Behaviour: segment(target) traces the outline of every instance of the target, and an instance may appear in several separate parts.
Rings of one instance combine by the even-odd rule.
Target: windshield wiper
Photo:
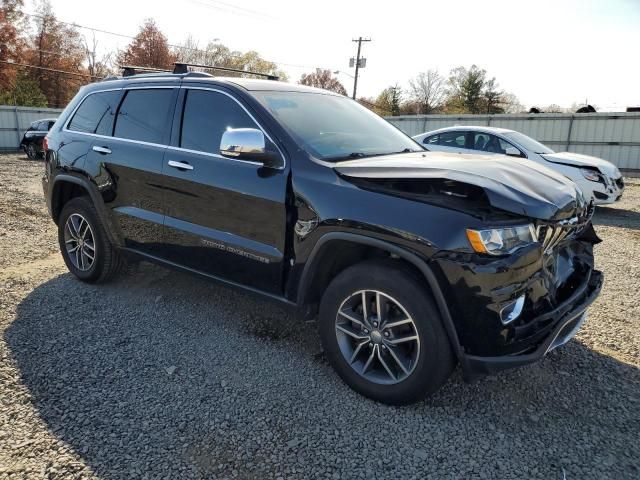
[[[396,152],[371,153],[359,152],[353,152],[347,155],[333,158],[327,160],[339,161],[342,160],[370,157],[383,156],[396,154],[416,152],[420,150],[413,150],[409,148],[405,148],[404,150]]]

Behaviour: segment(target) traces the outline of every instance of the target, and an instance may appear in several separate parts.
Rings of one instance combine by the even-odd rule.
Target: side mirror
[[[266,141],[264,134],[261,130],[252,128],[238,128],[236,129],[229,129],[224,132],[221,139],[220,148],[220,154],[226,157],[236,159],[262,163],[265,167],[274,168],[279,168],[282,164],[282,160],[280,156],[277,152],[267,148]]]
[[[522,155],[520,151],[516,148],[511,146],[506,148],[505,153],[506,155],[516,157],[521,157]]]

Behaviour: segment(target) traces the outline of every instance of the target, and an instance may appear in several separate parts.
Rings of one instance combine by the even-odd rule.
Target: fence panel
[[[387,120],[411,136],[445,127],[457,125],[473,125],[499,127],[519,131],[547,145],[557,151],[570,151],[600,157],[612,162],[621,168],[640,170],[640,113],[593,113],[591,114],[514,114],[494,115],[423,115],[386,117]]]
[[[20,141],[24,133],[33,121],[45,118],[55,118],[63,111],[60,109],[25,107],[5,106],[0,105],[0,151],[13,151],[18,150]]]

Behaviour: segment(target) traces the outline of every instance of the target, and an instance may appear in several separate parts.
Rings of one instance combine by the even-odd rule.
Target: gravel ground
[[[297,322],[269,303],[198,279],[145,264],[133,268],[115,282],[104,286],[88,286],[72,279],[56,250],[55,228],[47,218],[39,183],[43,163],[31,162],[18,155],[0,156],[0,479],[236,478],[241,479],[293,478],[408,478],[567,479],[640,478],[640,349],[638,289],[640,285],[640,183],[629,185],[622,203],[598,211],[594,220],[604,242],[597,247],[597,263],[607,276],[603,293],[590,310],[590,319],[575,339],[536,365],[466,385],[458,372],[435,397],[403,409],[381,405],[355,394],[342,383],[321,357],[315,324]]]

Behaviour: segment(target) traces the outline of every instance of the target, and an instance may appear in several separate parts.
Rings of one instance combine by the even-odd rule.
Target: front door
[[[267,169],[256,163],[226,158],[219,154],[221,136],[227,128],[261,128],[240,102],[229,94],[218,90],[183,88],[177,102],[182,111],[176,114],[172,144],[167,151],[163,165],[166,216],[165,221],[165,257],[174,262],[198,271],[273,294],[282,294],[282,264],[284,255],[286,220],[285,201],[288,169]]]

